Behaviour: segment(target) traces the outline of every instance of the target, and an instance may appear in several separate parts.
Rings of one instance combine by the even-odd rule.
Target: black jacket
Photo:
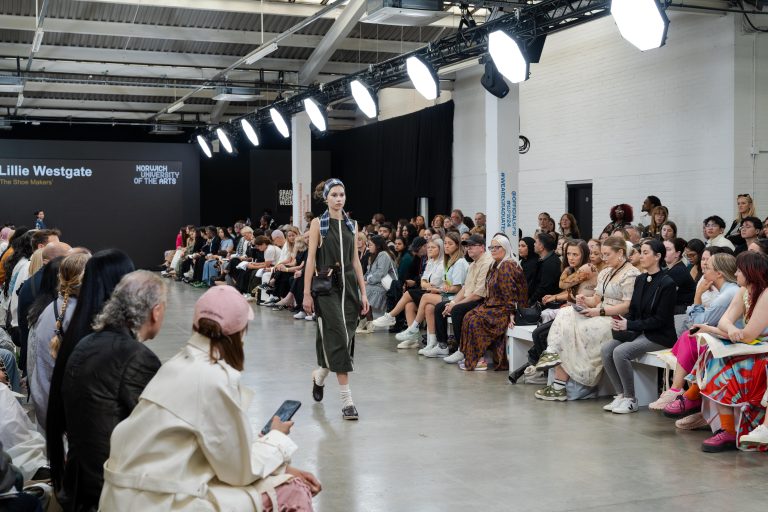
[[[667,275],[674,281],[677,288],[676,305],[682,307],[690,306],[693,302],[696,288],[696,284],[685,265],[679,263],[666,270]]]
[[[529,299],[535,289],[537,270],[539,258],[534,253],[533,257],[530,256],[520,260],[520,263],[527,281]]]
[[[536,302],[540,302],[545,295],[550,295],[560,293],[559,280],[561,273],[561,262],[557,254],[553,251],[547,256],[537,261],[537,273],[533,292],[529,294],[529,304],[533,304]]]
[[[134,338],[128,330],[104,330],[85,337],[77,345],[67,363],[62,388],[62,396],[65,412],[67,437],[69,445],[63,482],[64,509],[76,511],[96,509],[103,484],[103,465],[109,456],[111,434],[116,425],[130,415],[145,387],[161,366],[159,359],[151,350]]]
[[[627,330],[641,332],[650,340],[666,347],[672,347],[677,340],[674,321],[674,312],[677,292],[675,283],[666,273],[660,272],[654,275],[651,283],[647,282],[648,274],[644,273],[636,277],[634,288],[629,311],[625,316],[627,320]]]

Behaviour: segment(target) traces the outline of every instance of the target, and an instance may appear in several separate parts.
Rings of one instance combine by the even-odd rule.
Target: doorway
[[[568,212],[572,213],[576,219],[579,227],[582,239],[589,240],[592,236],[592,221],[593,217],[592,204],[592,183],[577,183],[571,184],[567,184],[568,200]]]

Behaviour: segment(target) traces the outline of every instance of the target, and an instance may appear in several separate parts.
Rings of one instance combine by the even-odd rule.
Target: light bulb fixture
[[[212,158],[212,152],[209,144],[208,143],[207,139],[201,135],[197,135],[197,141],[200,147],[203,152],[208,158]]]
[[[439,95],[439,83],[437,75],[434,69],[431,65],[421,58],[416,56],[407,57],[406,64],[406,69],[409,77],[417,91],[427,100],[435,100]]]
[[[249,121],[248,122],[244,117],[241,121],[241,126],[246,136],[251,143],[255,146],[259,146],[259,139],[257,134],[254,128]]]
[[[290,132],[286,122],[282,114],[274,107],[272,107],[269,112],[273,123],[281,135],[285,138],[289,138]]]
[[[321,132],[327,131],[327,124],[326,117],[323,111],[321,111],[320,107],[316,101],[311,98],[305,98],[303,102],[305,110],[314,126]]]
[[[522,46],[518,40],[512,37],[502,30],[497,30],[489,34],[488,50],[497,70],[507,79],[513,83],[520,83],[528,79],[529,64],[523,52]]]
[[[217,137],[220,142],[229,155],[233,152],[233,147],[228,135],[222,127],[218,127],[216,130]]]
[[[350,84],[351,93],[356,103],[363,113],[369,118],[374,118],[377,114],[377,107],[371,90],[359,80],[353,80]]]
[[[665,44],[669,22],[667,15],[656,0],[611,0],[611,14],[623,38],[642,51],[658,48]]]

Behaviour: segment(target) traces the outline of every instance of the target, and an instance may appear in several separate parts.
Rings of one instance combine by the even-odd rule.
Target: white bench
[[[639,405],[646,406],[658,398],[657,386],[658,370],[667,368],[666,363],[654,354],[647,353],[633,361],[635,392]],[[507,331],[507,344],[506,351],[509,362],[509,369],[510,373],[527,362],[528,358],[528,351],[533,345],[532,333],[538,326],[517,326]],[[601,397],[613,392],[608,379],[602,378],[598,390]]]

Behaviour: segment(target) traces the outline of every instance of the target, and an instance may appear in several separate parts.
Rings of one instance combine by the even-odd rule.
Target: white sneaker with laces
[[[300,311],[293,315],[293,318],[299,320],[303,319],[307,316],[305,312],[304,311]]]
[[[457,351],[452,354],[448,356],[443,358],[443,361],[449,364],[457,364],[464,360],[464,355],[461,351]]]
[[[315,315],[313,314],[311,315],[306,315],[304,319],[304,320],[309,321],[314,321],[315,319]]]
[[[664,391],[657,400],[649,404],[649,409],[654,410],[663,410],[670,403],[674,402],[677,397],[684,392],[681,390],[676,392],[668,389],[669,390]]]
[[[445,357],[449,355],[449,350],[447,346],[442,349],[439,344],[429,349],[424,349],[423,355],[426,357],[432,358]]]
[[[405,340],[398,344],[397,347],[399,349],[406,349],[417,348],[421,346],[419,341],[417,340]]]
[[[409,328],[395,335],[396,340],[401,341],[408,341],[415,340],[420,341],[421,338],[418,330],[413,330]]]
[[[614,396],[613,401],[608,404],[604,406],[603,405],[603,410],[606,411],[612,412],[619,404],[623,399],[623,394],[619,394],[619,395]]]
[[[418,354],[421,355],[426,355],[426,352],[438,346],[437,342],[432,343],[434,344],[428,344],[428,345],[424,347],[419,349]]]
[[[741,445],[745,443],[754,445],[757,444],[763,445],[764,444],[768,444],[768,428],[763,424],[761,424],[751,432],[748,434],[741,436],[740,441]]]
[[[617,414],[627,414],[637,412],[639,409],[638,403],[636,398],[622,398],[622,400],[613,408],[611,412]]]
[[[396,318],[392,316],[388,313],[384,313],[384,315],[373,320],[373,327],[390,327],[396,324]]]

